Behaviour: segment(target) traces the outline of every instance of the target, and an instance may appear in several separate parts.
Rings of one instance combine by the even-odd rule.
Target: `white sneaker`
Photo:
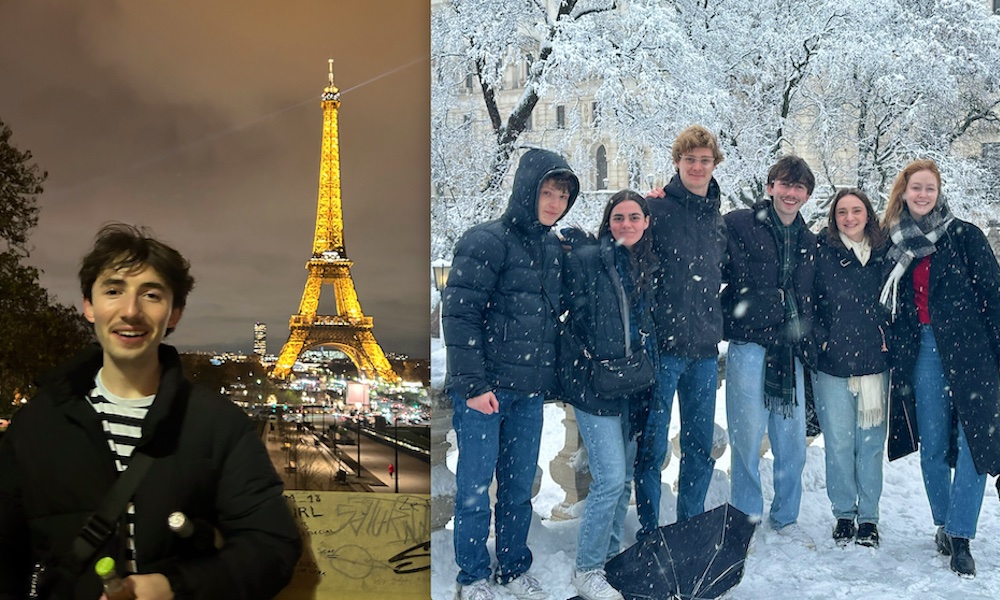
[[[541,586],[537,579],[527,573],[523,573],[504,585],[504,589],[520,600],[549,600],[549,596]]]
[[[471,584],[461,586],[459,596],[460,600],[496,600],[496,595],[492,587],[487,579],[481,579]]]
[[[602,569],[596,569],[584,571],[575,571],[572,579],[572,583],[580,595],[587,600],[624,600],[624,596],[608,582],[606,576],[606,572]]]
[[[777,534],[785,537],[793,541],[800,543],[808,549],[815,550],[816,546],[814,541],[811,536],[807,533],[796,523],[792,523],[775,531]]]

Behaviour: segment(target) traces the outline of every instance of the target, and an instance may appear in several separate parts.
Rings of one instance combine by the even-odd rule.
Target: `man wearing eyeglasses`
[[[678,397],[681,424],[680,439],[681,456],[676,520],[680,521],[702,513],[715,462],[712,456],[718,366],[718,346],[724,329],[720,304],[721,272],[727,244],[726,228],[720,213],[721,190],[713,175],[714,169],[724,159],[715,136],[701,125],[693,125],[683,130],[672,145],[672,155],[676,172],[664,189],[651,192],[649,202],[652,217],[652,243],[661,263],[655,285],[656,297],[654,316],[660,363],[655,394],[647,423],[640,435],[636,468],[637,510],[641,526],[638,538],[651,534],[658,527],[661,490],[660,472],[668,447],[668,429],[674,395]]]
[[[732,456],[731,503],[750,517],[763,517],[763,499],[759,468],[761,441],[767,432],[774,458],[774,498],[769,509],[769,528],[789,539],[814,550],[816,544],[797,523],[801,497],[801,475],[806,457],[804,372],[803,365],[812,363],[812,292],[815,269],[815,238],[798,212],[811,195],[815,185],[815,176],[802,158],[787,155],[778,160],[768,171],[766,190],[768,197],[748,209],[732,211],[724,216],[728,231],[728,260],[725,273],[728,284],[721,296],[725,319],[725,336],[729,343],[726,367],[726,408]]]

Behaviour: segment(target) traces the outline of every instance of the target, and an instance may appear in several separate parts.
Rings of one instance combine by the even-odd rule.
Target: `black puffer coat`
[[[728,283],[721,296],[724,315],[725,339],[732,341],[749,341],[766,347],[782,344],[797,343],[801,358],[810,368],[815,366],[815,352],[812,339],[816,236],[809,231],[800,214],[796,217],[799,222],[798,247],[799,251],[792,281],[799,311],[802,334],[798,339],[789,339],[785,319],[785,310],[779,278],[781,260],[768,213],[771,203],[770,199],[755,204],[752,208],[733,211],[725,215],[728,237],[728,260],[724,274]]]
[[[817,369],[830,375],[843,378],[884,372],[888,367],[888,339],[889,331],[888,312],[879,301],[886,247],[874,248],[867,264],[862,265],[853,252],[839,241],[832,241],[825,228],[817,237],[815,288],[816,311],[814,326],[814,337],[818,353]]]
[[[639,304],[645,309],[640,312],[633,310],[616,267],[616,253],[627,251],[616,246],[608,234],[597,244],[575,246],[566,256],[564,267],[564,307],[570,311],[569,329],[596,360],[626,357],[626,338],[630,343],[631,352],[637,351],[644,340],[641,335],[636,339],[633,335],[633,330],[652,334],[651,293],[642,290]],[[559,368],[575,374],[568,385],[564,384],[561,399],[586,412],[598,415],[620,415],[621,398],[598,396],[592,388],[586,369],[564,362]],[[561,356],[559,360],[572,361],[574,357]],[[647,338],[646,343],[652,346],[652,340]]]
[[[936,245],[936,252],[931,255],[928,305],[933,332],[957,417],[961,421],[978,473],[1000,474],[1000,328],[1000,267],[982,231],[971,223],[956,218]],[[915,414],[915,402],[912,384],[920,337],[919,322],[914,298],[913,272],[920,260],[914,260],[898,284],[899,302],[890,340],[891,379],[888,454],[890,461],[918,450],[919,435]],[[895,266],[887,263],[886,271]]]
[[[274,597],[290,579],[302,547],[299,532],[282,492],[282,484],[254,425],[232,401],[184,379],[179,358],[173,347],[161,344],[159,354],[163,371],[159,388],[143,424],[143,434],[137,447],[155,459],[134,494],[136,559],[139,572],[166,574],[177,599],[265,599]],[[85,398],[102,363],[102,350],[95,345],[42,383],[42,391],[16,414],[0,448],[0,600],[25,599],[32,563],[45,560],[54,551],[63,554],[89,514],[96,510],[118,476],[99,416]],[[178,510],[216,525],[227,541],[218,553],[196,555],[166,526],[169,513]],[[63,600],[94,600],[102,594],[92,561],[76,581],[53,590],[48,598]],[[124,540],[114,535],[97,556],[108,555],[123,563]]]
[[[557,390],[556,365],[556,311],[560,307],[562,251],[558,238],[538,220],[537,198],[541,184],[547,177],[559,173],[572,173],[563,157],[549,151],[532,149],[522,156],[514,178],[513,189],[506,212],[500,219],[477,225],[465,232],[457,244],[447,287],[442,298],[442,322],[447,350],[447,370],[446,389],[467,399],[500,389],[528,393],[548,393]],[[566,211],[572,207],[580,189],[575,177]]]
[[[720,189],[714,178],[710,182],[706,198],[687,191],[676,173],[664,189],[666,198],[648,198],[652,221],[651,231],[653,248],[660,260],[660,274],[656,282],[656,305],[654,317],[657,337],[661,353],[688,358],[707,358],[716,356],[723,333],[723,318],[719,295],[722,283],[721,273],[727,245],[726,225],[720,213]]]

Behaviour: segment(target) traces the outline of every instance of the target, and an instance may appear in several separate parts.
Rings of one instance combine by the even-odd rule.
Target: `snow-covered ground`
[[[826,494],[823,440],[821,435],[810,445],[802,479],[803,493],[799,523],[817,542],[816,550],[808,550],[765,529],[759,532],[755,552],[748,557],[743,581],[726,596],[727,600],[844,599],[888,600],[907,599],[933,600],[1000,599],[1000,504],[992,476],[988,482],[976,539],[971,543],[978,574],[974,579],[961,579],[949,570],[947,558],[936,554],[933,538],[935,530],[922,484],[918,457],[914,455],[885,465],[880,524],[881,547],[875,550],[852,545],[841,549],[830,539],[834,521]],[[563,409],[557,405],[545,405],[544,426],[539,463],[543,471],[541,488],[534,500],[535,519],[528,540],[535,559],[531,572],[538,577],[554,600],[562,600],[577,595],[570,582],[574,562],[579,520],[559,521],[550,519],[552,509],[564,500],[562,489],[549,475],[549,463],[564,445]],[[432,534],[432,599],[441,600],[455,598],[457,570],[450,527]],[[728,450],[716,463],[716,476],[708,493],[707,509],[727,502],[729,495],[728,473],[730,458]],[[674,456],[665,471],[661,521],[672,522],[675,518],[675,484],[679,460]],[[761,463],[766,509],[771,499],[771,454],[767,454]],[[626,521],[626,544],[633,543],[638,524],[633,504]],[[716,423],[725,428],[725,386],[718,393]],[[448,466],[453,473],[457,460],[452,433]],[[671,439],[679,429],[676,402],[671,423]],[[581,505],[571,512],[581,513]]]

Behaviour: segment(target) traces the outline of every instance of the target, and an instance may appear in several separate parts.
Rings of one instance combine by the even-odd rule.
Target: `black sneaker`
[[[853,519],[848,519],[842,518],[838,520],[833,532],[833,538],[838,546],[846,546],[854,538],[856,530]]]
[[[944,531],[943,526],[939,526],[936,533],[935,538],[936,547],[938,552],[939,553],[945,556],[951,556],[951,545],[949,537]]]
[[[855,542],[858,545],[875,548],[879,546],[880,539],[876,523],[859,523],[857,535]]]
[[[969,539],[953,537],[951,539],[951,555],[950,566],[951,570],[963,577],[975,577],[975,562],[971,554]]]

